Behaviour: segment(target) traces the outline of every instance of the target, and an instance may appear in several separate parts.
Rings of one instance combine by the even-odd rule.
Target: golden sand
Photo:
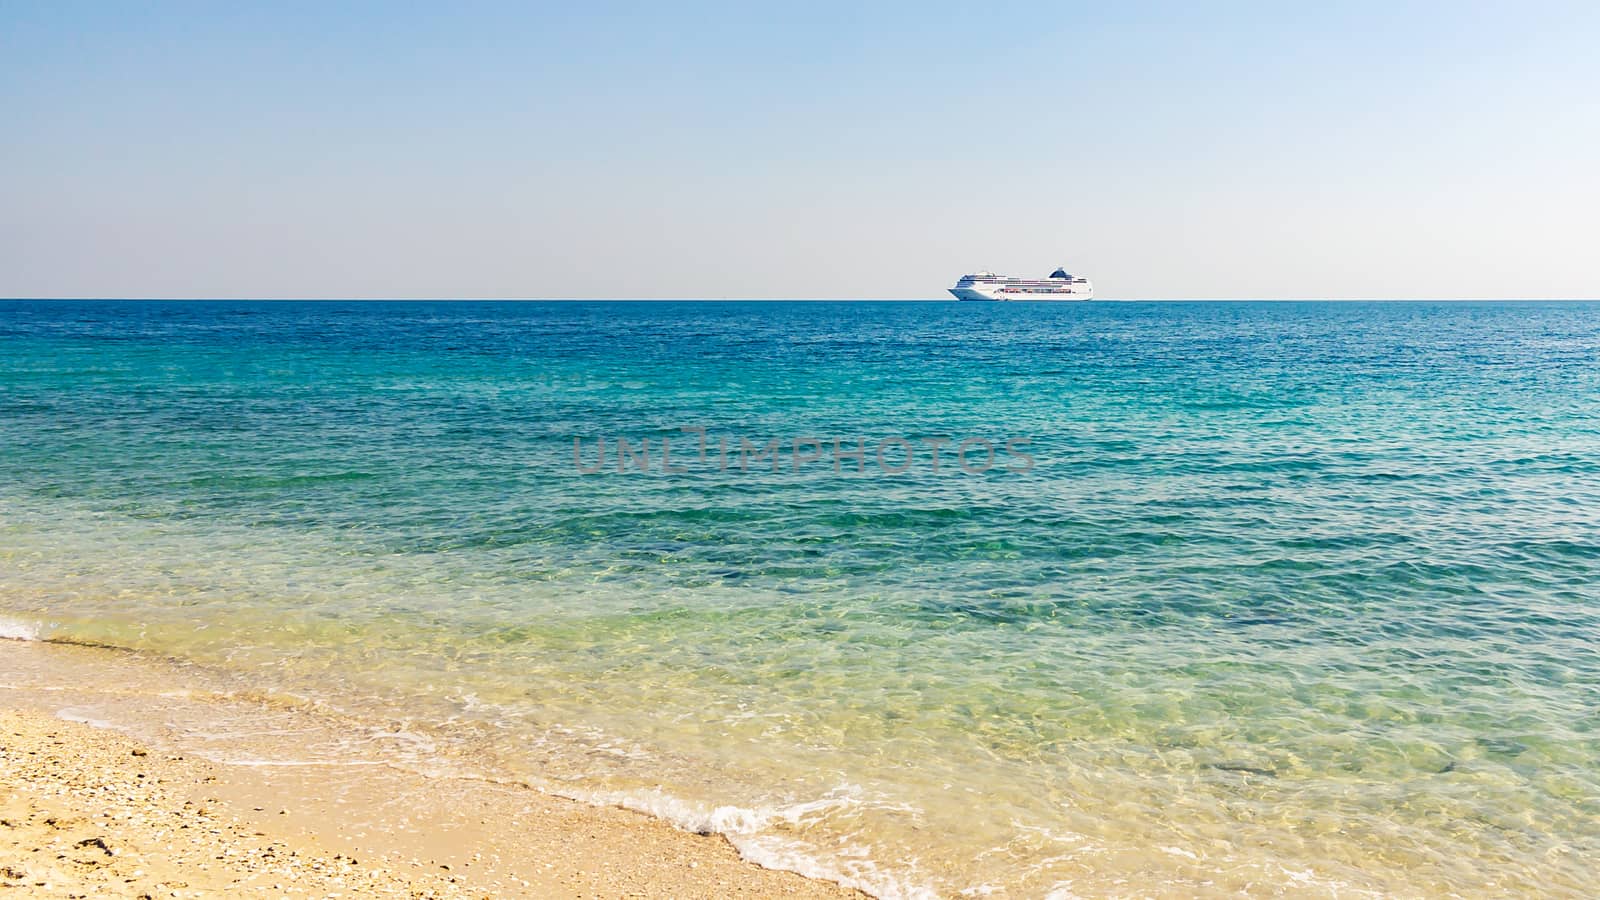
[[[861,897],[855,891],[744,862],[721,837],[690,834],[638,813],[578,803],[519,786],[423,776],[382,766],[272,768],[219,764],[185,751],[57,716],[65,707],[95,693],[83,676],[103,670],[105,684],[117,685],[119,662],[79,648],[0,641],[0,861],[0,897],[282,897]],[[72,685],[48,684],[41,671],[75,678]],[[115,707],[120,718],[138,714],[139,706],[123,702]],[[151,706],[152,719],[173,713]]]

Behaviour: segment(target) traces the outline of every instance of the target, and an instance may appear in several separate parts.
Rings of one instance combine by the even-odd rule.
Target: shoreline
[[[748,861],[721,835],[689,833],[643,813],[564,798],[524,785],[508,785],[455,775],[424,774],[390,764],[378,754],[341,760],[293,760],[259,751],[337,737],[337,724],[249,699],[216,699],[171,680],[180,669],[116,650],[21,640],[0,640],[0,778],[8,797],[0,818],[0,886],[26,888],[32,896],[243,896],[326,895],[341,891],[377,896],[488,897],[518,896],[867,897],[854,889]],[[220,741],[235,751],[231,759],[219,756],[201,740]]]

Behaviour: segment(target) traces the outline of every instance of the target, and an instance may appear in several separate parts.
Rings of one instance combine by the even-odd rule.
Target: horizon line
[[[605,297],[581,298],[551,297],[293,297],[243,296],[211,297],[113,297],[79,296],[38,297],[0,297],[0,303],[39,302],[51,303],[92,302],[130,303],[550,303],[865,303],[922,303],[935,304],[1058,306],[1090,305],[1098,303],[1600,303],[1600,296],[1590,297],[1132,297],[1066,301],[962,301],[951,298],[772,297]]]

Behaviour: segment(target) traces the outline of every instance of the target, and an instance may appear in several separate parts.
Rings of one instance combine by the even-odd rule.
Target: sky
[[[1106,298],[1600,298],[1600,3],[833,3],[108,3],[0,1],[0,297],[937,298],[966,271],[1042,276],[1058,265],[1091,277]]]

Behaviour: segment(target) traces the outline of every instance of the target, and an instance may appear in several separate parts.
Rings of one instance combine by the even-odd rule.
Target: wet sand
[[[855,890],[747,863],[722,837],[680,832],[664,822],[623,809],[592,806],[520,786],[405,771],[377,758],[322,765],[206,754],[193,723],[208,717],[235,727],[263,713],[246,700],[200,699],[169,679],[182,669],[99,649],[0,640],[0,885],[22,896],[61,897],[343,896],[456,897],[862,897]],[[296,724],[309,747],[338,724],[303,716]],[[128,688],[154,669],[168,682],[161,691]],[[248,748],[247,733],[229,744]]]

